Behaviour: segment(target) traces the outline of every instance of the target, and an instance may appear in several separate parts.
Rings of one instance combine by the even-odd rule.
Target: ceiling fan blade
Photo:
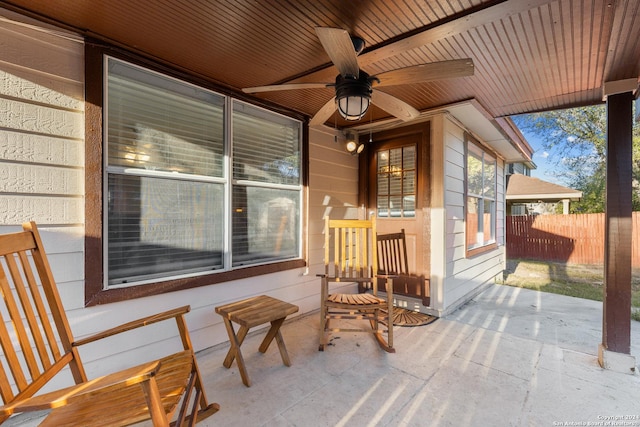
[[[359,66],[357,60],[357,55],[351,37],[347,31],[339,28],[321,27],[315,27],[316,33],[326,52],[343,77],[350,76],[358,77],[359,73]]]
[[[470,76],[474,74],[474,65],[472,59],[468,58],[467,59],[453,60],[430,63],[393,70],[381,73],[375,76],[381,81],[375,86],[388,86],[417,83],[449,78]]]
[[[375,89],[372,94],[371,102],[378,107],[383,110],[404,121],[408,121],[417,118],[420,114],[418,110],[401,100],[393,96]]]
[[[336,107],[335,101],[335,97],[332,97],[313,117],[308,124],[313,127],[322,125],[332,116],[335,111]]]
[[[271,85],[254,87],[244,88],[241,90],[246,93],[254,93],[267,92],[287,90],[302,89],[321,88],[325,88],[329,86],[333,85],[333,83],[291,83],[289,84]]]

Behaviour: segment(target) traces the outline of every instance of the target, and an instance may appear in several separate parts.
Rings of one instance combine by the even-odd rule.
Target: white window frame
[[[465,144],[465,232],[466,236],[465,241],[465,250],[468,257],[490,250],[497,247],[496,233],[497,225],[497,157],[490,153],[479,144],[474,142],[470,137],[465,137]],[[481,192],[474,192],[470,189],[471,179],[470,181],[469,160],[473,154],[470,153],[474,153],[481,163],[481,173],[482,181],[480,186]],[[470,204],[468,199],[473,198],[477,200],[477,229],[473,230],[470,229],[472,222],[468,219]],[[491,203],[489,214],[489,224],[485,225],[484,216],[479,213],[484,213],[484,207],[487,202]],[[487,182],[488,176],[488,165],[493,164],[493,182]],[[489,239],[485,239],[487,225],[488,225],[490,235]],[[494,192],[492,197],[490,191]]]
[[[109,74],[108,60],[120,62],[148,73],[152,73],[167,79],[221,96],[217,93],[156,71],[105,55],[104,60],[104,76],[103,87],[105,87],[103,137],[104,144],[103,169],[103,212],[102,216],[103,226],[103,289],[108,290],[186,278],[203,275],[220,273],[238,269],[302,258],[303,246],[303,237],[302,233],[304,216],[302,175],[304,166],[302,160],[303,125],[301,121],[263,108],[248,104],[252,108],[263,110],[267,116],[271,115],[285,119],[298,127],[297,143],[298,163],[298,181],[295,185],[289,184],[267,183],[248,180],[234,180],[232,176],[233,172],[233,134],[232,119],[234,103],[244,103],[224,95],[224,158],[223,177],[183,176],[177,173],[139,169],[129,169],[110,165],[107,152],[109,148],[107,82]],[[224,188],[223,193],[225,207],[224,212],[224,231],[223,268],[213,271],[206,271],[184,274],[179,273],[175,274],[168,273],[160,277],[136,280],[124,283],[109,283],[109,253],[108,194],[109,176],[114,173],[140,176],[198,181],[221,184]],[[234,267],[232,261],[233,227],[232,216],[232,189],[235,185],[297,192],[297,222],[295,231],[297,251],[285,257],[254,262],[248,261]]]

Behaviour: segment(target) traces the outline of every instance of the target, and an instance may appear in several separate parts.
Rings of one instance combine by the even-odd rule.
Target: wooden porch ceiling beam
[[[358,56],[358,62],[361,68],[365,68],[369,65],[437,41],[442,39],[460,34],[473,28],[491,23],[551,3],[551,0],[497,0],[478,7],[469,9],[463,12],[408,33],[381,46],[371,50],[366,50]],[[296,83],[326,81],[332,81],[338,72],[332,65],[322,69],[291,80],[283,81],[277,83]]]

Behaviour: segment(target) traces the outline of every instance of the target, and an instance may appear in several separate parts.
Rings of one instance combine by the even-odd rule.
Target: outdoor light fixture
[[[347,152],[351,153],[353,155],[360,154],[364,150],[365,146],[364,144],[358,141],[358,135],[354,133],[348,132],[345,135],[346,140],[345,141],[344,146]]]
[[[360,70],[359,77],[338,75],[336,78],[336,100],[339,113],[345,120],[356,121],[362,118],[368,110],[370,104],[372,91],[372,81],[377,80],[375,77],[371,77],[366,73]]]
[[[353,140],[347,140],[345,144],[345,147],[348,152],[353,153],[357,150],[357,142]]]

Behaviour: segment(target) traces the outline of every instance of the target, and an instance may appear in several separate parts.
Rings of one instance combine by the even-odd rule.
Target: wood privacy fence
[[[604,264],[604,229],[605,213],[600,214],[543,215],[533,216],[507,216],[506,223],[506,256],[510,259],[526,259],[546,261],[564,262],[574,264]],[[640,240],[638,236],[640,232],[640,212],[633,212],[632,217],[633,234],[632,239],[632,264],[633,268],[640,267]]]

